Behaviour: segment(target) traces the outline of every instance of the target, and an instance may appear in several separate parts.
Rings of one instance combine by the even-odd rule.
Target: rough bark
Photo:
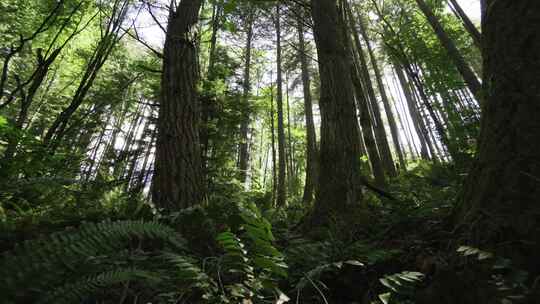
[[[306,54],[306,45],[304,35],[303,20],[298,20],[297,25],[297,29],[299,40],[299,52],[301,67],[304,102],[304,108],[306,123],[306,175],[304,191],[302,200],[304,204],[311,203],[313,199],[314,190],[318,179],[318,151],[316,139],[316,134],[312,106],[311,83],[309,72],[309,66],[308,57]]]
[[[200,204],[205,196],[199,136],[199,129],[200,107],[196,87],[198,78],[197,71],[197,50],[194,44],[192,31],[197,21],[202,0],[184,1],[178,5],[175,12],[171,8],[164,49],[163,68],[161,83],[161,90],[156,149],[155,172],[153,182],[153,200],[157,206],[169,212]]]
[[[416,2],[430,24],[439,40],[445,49],[463,78],[470,91],[474,94],[476,99],[480,101],[482,96],[481,91],[481,83],[471,68],[467,63],[454,43],[445,31],[443,27],[431,9],[424,0],[416,0]]]
[[[476,245],[497,248],[508,256],[517,258],[514,262],[526,264],[525,269],[538,275],[540,268],[538,257],[540,250],[540,220],[539,216],[540,178],[540,93],[539,73],[540,69],[540,36],[537,29],[540,28],[540,2],[535,0],[507,1],[486,0],[482,28],[484,48],[483,49],[486,101],[483,105],[477,160],[466,181],[461,205],[456,212],[459,221],[468,225],[471,232],[470,238]]]
[[[315,42],[317,46],[321,89],[321,94],[319,103],[321,114],[321,133],[319,178],[312,224],[324,225],[330,223],[332,215],[347,214],[353,208],[363,203],[361,188],[362,176],[360,170],[360,160],[359,129],[356,114],[349,56],[346,44],[347,39],[344,21],[340,16],[335,0],[312,0],[311,3]]]

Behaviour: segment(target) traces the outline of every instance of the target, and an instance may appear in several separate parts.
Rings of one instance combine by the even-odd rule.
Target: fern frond
[[[176,274],[177,274],[177,278],[190,285],[203,289],[209,286],[214,284],[211,278],[205,273],[196,265],[195,260],[189,257],[170,252],[166,252],[161,255],[165,260],[174,265],[177,269]]]
[[[76,230],[59,232],[38,240],[26,241],[21,245],[17,245],[14,250],[5,254],[0,264],[0,289],[15,291],[21,283],[43,285],[49,284],[60,276],[65,276],[67,272],[74,272],[80,264],[94,257],[116,252],[125,247],[128,241],[136,238],[141,239],[149,239],[165,241],[176,248],[183,248],[183,241],[173,229],[157,222],[132,221],[128,220],[113,222],[107,221],[100,223],[85,223]]]
[[[97,291],[116,284],[136,280],[144,280],[159,281],[158,274],[133,268],[128,268],[126,269],[117,269],[92,276],[87,277],[73,283],[69,283],[56,289],[41,299],[38,303],[49,304],[47,303],[62,304],[79,303],[86,298],[90,296]]]

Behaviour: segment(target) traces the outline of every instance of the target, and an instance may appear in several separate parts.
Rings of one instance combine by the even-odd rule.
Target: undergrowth
[[[309,213],[298,201],[280,210],[269,207],[267,193],[244,193],[234,190],[212,197],[208,205],[189,208],[172,214],[162,215],[141,196],[125,193],[117,187],[106,188],[100,193],[89,193],[91,186],[73,185],[67,186],[66,201],[54,201],[35,206],[30,200],[16,208],[3,204],[1,223],[0,291],[3,303],[334,303],[445,303],[445,293],[451,293],[467,284],[464,278],[474,274],[473,281],[478,282],[482,297],[492,299],[494,303],[524,303],[540,284],[525,271],[513,266],[511,261],[482,250],[455,243],[455,236],[446,223],[461,177],[448,168],[428,166],[419,163],[393,181],[388,191],[395,199],[384,198],[366,191],[370,217],[368,221],[353,214],[345,224],[336,219],[336,225],[304,231],[300,225]],[[475,303],[473,297],[459,301],[463,303]]]

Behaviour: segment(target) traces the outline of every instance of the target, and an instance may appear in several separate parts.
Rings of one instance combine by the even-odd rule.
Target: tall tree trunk
[[[305,204],[311,203],[313,200],[314,189],[318,179],[318,169],[319,165],[318,156],[318,151],[316,139],[316,134],[312,106],[311,83],[309,71],[309,66],[308,57],[306,53],[306,44],[304,36],[303,20],[298,19],[297,22],[297,30],[299,38],[299,52],[301,67],[304,102],[304,108],[306,123],[306,174],[304,190],[302,202]]]
[[[360,117],[360,122],[362,129],[362,133],[372,170],[376,185],[382,187],[386,186],[386,181],[382,164],[373,133],[373,129],[369,113],[369,109],[367,99],[363,92],[357,69],[353,68],[351,73],[352,75],[352,79],[355,90],[355,95]]]
[[[454,43],[445,31],[443,27],[431,9],[424,0],[415,0],[430,24],[439,40],[448,53],[451,59],[462,76],[469,90],[474,94],[476,99],[480,102],[482,97],[481,90],[481,83],[471,68],[467,63]]]
[[[321,133],[319,178],[312,224],[327,225],[334,215],[344,215],[363,203],[361,184],[362,179],[360,157],[359,133],[351,74],[351,66],[344,21],[340,14],[335,0],[311,0],[314,35],[318,53],[318,58],[321,87],[321,94],[319,103],[321,114]]]
[[[270,104],[270,114],[271,128],[272,162],[272,194],[271,205],[274,206],[276,200],[277,184],[277,163],[276,146],[275,141],[276,143],[275,126],[275,119],[274,114],[275,116],[274,103],[274,88],[272,83],[271,87]],[[273,76],[271,72],[271,79],[273,79]]]
[[[277,58],[277,112],[278,144],[278,173],[277,196],[277,207],[283,207],[286,203],[286,165],[285,142],[284,120],[283,109],[282,75],[282,62],[281,37],[280,6],[276,5],[276,21],[277,51],[276,60]]]
[[[467,179],[464,189],[462,203],[457,211],[458,221],[468,225],[472,242],[477,246],[494,248],[508,257],[516,258],[515,262],[522,265],[518,269],[526,269],[533,272],[533,277],[539,274],[540,234],[539,208],[540,186],[540,106],[540,85],[539,81],[540,61],[540,36],[538,30],[540,26],[540,2],[535,0],[507,1],[486,0],[485,4],[489,8],[483,17],[482,28],[484,46],[483,51],[486,100],[482,105],[481,133],[479,138],[477,160]]]
[[[197,70],[197,50],[194,44],[192,30],[197,22],[202,0],[182,0],[175,11],[171,8],[169,14],[169,19],[163,55],[163,69],[161,83],[161,93],[158,124],[158,136],[156,146],[155,172],[153,182],[153,200],[157,206],[169,212],[199,204],[203,201],[205,195],[199,137],[199,102],[196,87],[198,79]]]
[[[245,56],[242,103],[243,103],[243,115],[240,130],[239,162],[239,168],[240,180],[243,184],[246,180],[249,159],[248,142],[248,133],[250,118],[249,99],[251,84],[250,74],[251,62],[251,54],[253,31],[253,12],[250,6],[246,19],[246,25],[247,31],[246,35]]]
[[[289,90],[289,86],[288,73],[285,73],[285,98],[286,102],[287,120],[287,146],[286,153],[288,161],[287,162],[287,180],[289,185],[289,189],[291,189],[292,184],[294,177],[294,164],[293,160],[294,156],[294,152],[291,131],[291,126],[290,107]]]
[[[473,40],[473,41],[478,48],[481,49],[481,34],[480,32],[467,15],[457,1],[458,0],[449,0],[449,1],[451,5],[450,5],[455,15],[459,18],[460,18],[463,23],[465,28],[468,32]]]
[[[394,73],[394,75],[392,78],[392,84],[393,92],[397,92],[397,96],[393,97],[395,101],[394,103],[395,111],[397,115],[398,121],[405,137],[407,142],[412,159],[416,160],[419,155],[418,149],[416,143],[415,143],[413,134],[411,130],[411,124],[405,108],[403,99],[400,93],[400,87],[397,83],[397,80]]]
[[[372,66],[375,76],[385,111],[387,119],[389,123],[392,139],[397,156],[398,154],[399,163],[402,168],[406,168],[406,166],[402,150],[400,144],[398,131],[394,116],[391,109],[390,102],[386,93],[381,72],[378,65],[377,59],[372,48],[369,38],[365,29],[365,24],[361,15],[358,15],[359,19],[359,24],[360,32],[366,44],[369,56],[370,56]],[[350,18],[352,21],[352,14],[349,9]]]
[[[210,40],[210,44],[208,58],[207,82],[204,84],[210,84],[216,77],[216,71],[215,67],[216,57],[216,53],[219,29],[220,29],[222,19],[223,7],[218,3],[213,3],[211,24],[212,32]],[[210,146],[209,129],[209,123],[212,113],[213,96],[207,96],[207,98],[201,98],[201,109],[200,136],[202,159],[202,163],[205,175],[206,175],[208,164]],[[211,91],[210,87],[207,91]]]

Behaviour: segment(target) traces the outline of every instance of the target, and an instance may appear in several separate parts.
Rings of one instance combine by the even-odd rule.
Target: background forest
[[[0,0],[0,299],[0,303],[420,303],[539,303],[540,295],[540,39],[540,2],[533,0],[506,1],[488,0],[267,0]],[[470,3],[481,2],[481,20],[471,19]]]

